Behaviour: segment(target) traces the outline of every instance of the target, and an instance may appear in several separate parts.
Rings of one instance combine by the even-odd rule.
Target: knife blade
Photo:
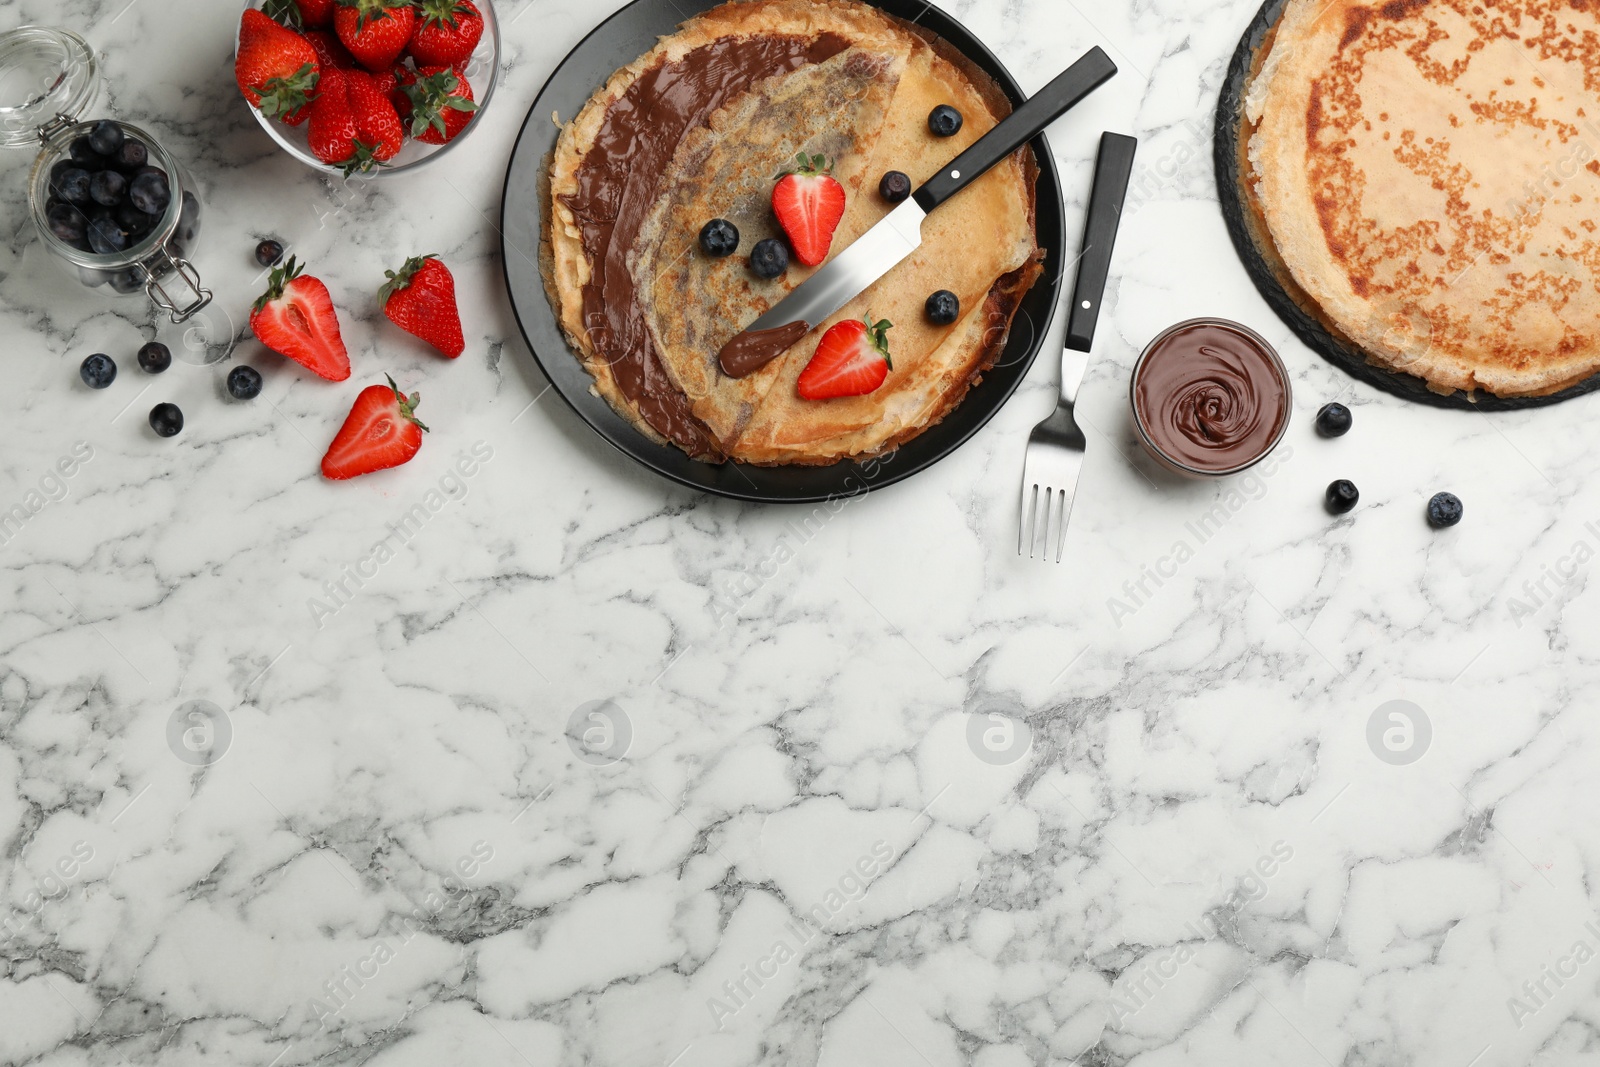
[[[1116,66],[1102,48],[1094,47],[955,159],[830,262],[727,343],[719,353],[719,362],[726,375],[737,378],[751,374],[778,356],[914,252],[921,243],[921,224],[928,214],[1007,157],[1117,73]]]

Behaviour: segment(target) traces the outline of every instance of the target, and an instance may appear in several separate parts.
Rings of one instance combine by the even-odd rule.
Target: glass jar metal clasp
[[[168,312],[174,324],[181,324],[208,305],[213,297],[212,291],[201,286],[199,274],[187,260],[174,255],[163,245],[158,251],[158,260],[163,260],[182,281],[192,296],[181,294],[187,302],[182,308],[161,283],[159,277],[168,274],[166,270],[153,270],[148,266],[142,266],[148,276],[145,287],[148,296],[156,305]]]

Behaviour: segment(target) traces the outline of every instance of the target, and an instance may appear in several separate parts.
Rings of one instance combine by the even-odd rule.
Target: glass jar
[[[29,205],[41,242],[64,272],[89,287],[102,287],[121,296],[142,291],[176,323],[183,323],[211,302],[212,295],[188,259],[200,231],[201,207],[191,176],[151,135],[135,126],[113,120],[125,137],[145,144],[149,166],[165,171],[170,197],[165,210],[143,236],[133,238],[124,250],[103,254],[69,243],[53,232],[48,213],[58,164],[71,159],[72,142],[87,135],[95,124],[87,113],[98,97],[99,77],[94,53],[84,38],[66,29],[28,26],[0,33],[0,146],[40,148],[29,179]]]

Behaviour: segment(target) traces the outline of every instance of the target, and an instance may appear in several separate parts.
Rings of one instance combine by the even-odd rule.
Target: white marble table
[[[246,337],[233,354],[267,376],[259,401],[226,403],[220,365],[142,376],[132,353],[153,335],[181,350],[183,331],[58,281],[33,238],[21,194],[28,152],[8,156],[0,250],[0,507],[26,511],[0,546],[0,1062],[50,1064],[727,1065],[1325,1064],[1507,1065],[1600,1063],[1597,598],[1588,594],[1600,533],[1595,401],[1497,417],[1417,408],[1353,383],[1295,342],[1248,284],[1219,219],[1209,155],[1210,107],[1253,2],[963,0],[952,8],[1034,89],[1089,44],[1107,45],[1124,74],[1051,134],[1079,219],[1093,145],[1105,127],[1139,134],[1145,146],[1082,409],[1093,432],[1064,566],[1019,562],[1013,524],[1022,437],[1053,401],[1052,359],[978,438],[927,474],[817,519],[690,494],[626,463],[545,390],[502,294],[496,226],[504,164],[528,103],[553,65],[615,3],[510,2],[502,94],[457,164],[347,197],[274,150],[232,90],[227,0],[11,0],[0,21],[75,25],[106,53],[113,111],[156,132],[197,171],[208,211],[198,263],[238,327],[260,284],[250,253],[260,235],[280,235],[333,287],[360,380],[392,371],[435,431],[408,469],[334,486],[316,466],[354,391],[312,381]],[[1197,313],[1238,317],[1279,343],[1294,376],[1297,416],[1272,474],[1223,486],[1176,484],[1136,457],[1123,408],[1134,353],[1163,325]],[[469,353],[448,364],[391,329],[370,299],[387,267],[416,252],[442,252],[463,284]],[[1355,431],[1334,443],[1312,434],[1311,414],[1334,397],[1355,409]],[[77,362],[97,349],[116,356],[122,377],[103,393],[77,383]],[[1444,487],[1467,502],[1460,528],[1430,532],[1423,502]],[[1333,521],[1319,499],[1336,476],[1361,486],[1360,509]],[[143,420],[159,399],[182,405],[189,427],[163,442]]]

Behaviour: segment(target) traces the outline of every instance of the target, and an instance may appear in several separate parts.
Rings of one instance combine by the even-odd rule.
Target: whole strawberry
[[[409,259],[399,271],[386,271],[388,281],[378,294],[385,315],[399,327],[429,343],[450,358],[458,358],[466,348],[457,302],[455,282],[449,269],[433,254]]]
[[[363,140],[356,112],[351,102],[350,76],[364,73],[329,68],[323,76],[321,91],[310,110],[310,123],[308,129],[308,143],[314,155],[324,163],[342,168],[347,177],[358,172],[369,172],[381,165],[373,143]]]
[[[359,66],[331,30],[321,29],[307,30],[303,35],[315,51],[322,69],[352,69]]]
[[[836,324],[824,334],[813,357],[802,371],[797,381],[797,395],[806,400],[821,400],[869,394],[882,385],[892,367],[887,332],[893,325],[887,321],[872,322],[869,317],[864,320],[847,320]]]
[[[348,102],[356,124],[360,143],[371,146],[372,157],[380,163],[395,157],[402,147],[404,132],[399,116],[385,89],[377,80],[380,76],[357,70],[343,72]]]
[[[334,16],[334,28],[340,40],[359,63],[370,71],[377,72],[389,69],[406,49],[415,28],[416,12],[410,0],[337,0],[338,6]]]
[[[286,26],[297,29],[310,29],[331,26],[336,0],[265,0],[261,9],[275,20]]]
[[[418,66],[453,66],[465,64],[475,51],[484,31],[484,19],[472,0],[418,0],[418,20],[409,45],[409,51]]]
[[[454,139],[471,121],[478,108],[469,81],[452,67],[430,67],[414,71],[407,68],[398,68],[399,90],[396,100],[401,118],[407,122],[410,134],[419,141],[429,144],[443,144]]]
[[[331,480],[345,480],[361,475],[402,465],[414,457],[420,449],[426,426],[416,419],[414,412],[420,401],[420,394],[405,396],[389,377],[386,386],[369,386],[359,396],[321,463],[322,475]]]
[[[798,156],[799,167],[780,179],[772,194],[773,209],[788,238],[798,260],[808,266],[818,265],[827,258],[833,236],[845,212],[846,194],[842,185],[832,176],[826,158],[820,155],[812,157],[802,153]]]
[[[271,118],[280,118],[294,126],[304,120],[307,108],[314,98],[320,76],[320,63],[313,46],[297,33],[282,26],[259,10],[246,9],[242,18],[235,68],[236,81],[247,101]]]
[[[271,272],[268,290],[255,302],[250,319],[251,331],[267,347],[291,359],[329,381],[347,380],[351,373],[347,350],[342,338],[336,313],[327,287],[318,279],[301,273],[302,268],[292,256],[287,263]]]

